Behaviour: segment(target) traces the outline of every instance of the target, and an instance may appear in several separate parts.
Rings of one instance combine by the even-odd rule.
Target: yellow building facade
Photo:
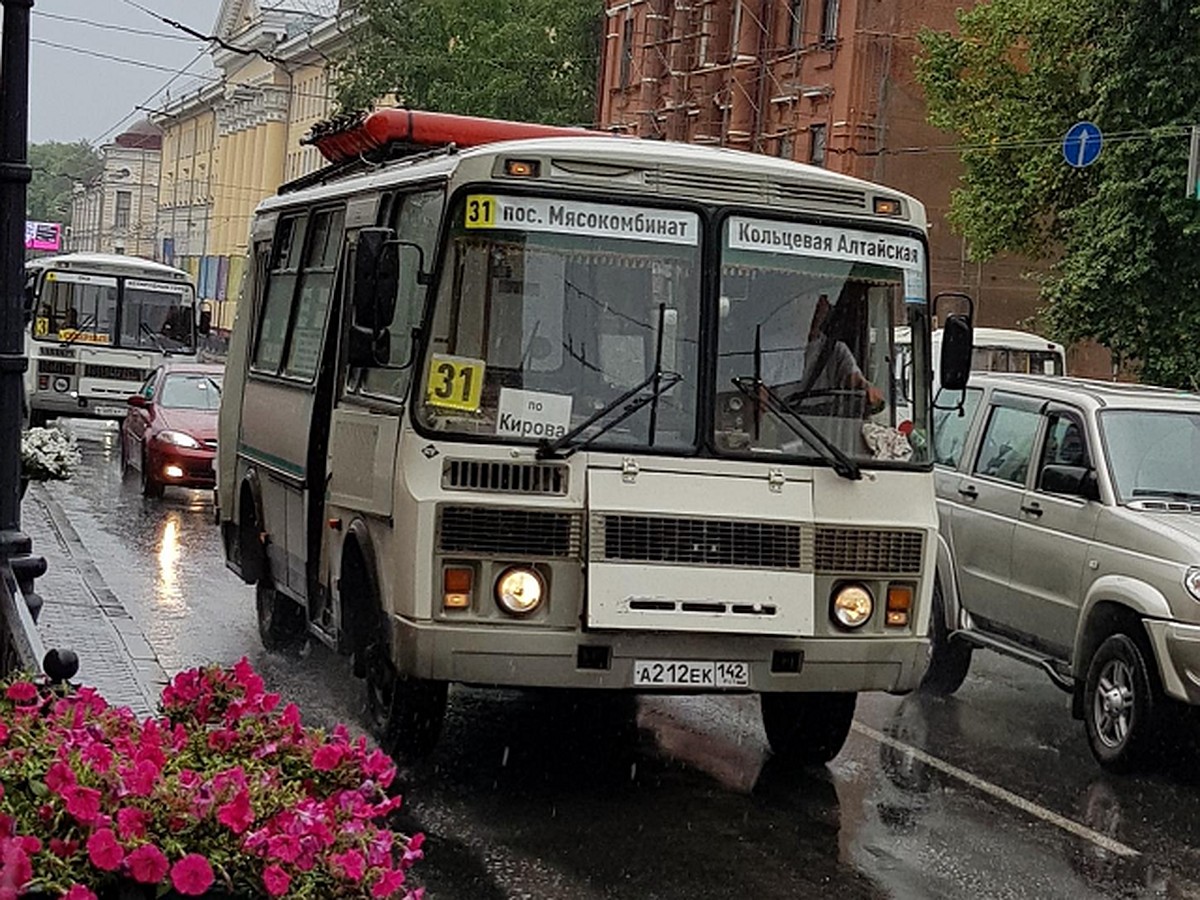
[[[334,109],[330,62],[345,45],[354,14],[343,10],[337,0],[224,0],[214,31],[232,50],[216,45],[212,57],[217,73],[200,87],[174,99],[152,118],[164,132],[157,224],[156,258],[192,272],[201,298],[211,304],[218,330],[231,329],[244,268],[250,223],[259,201],[277,191],[280,185],[317,170],[323,163],[315,148],[301,146],[300,140],[315,123],[329,117]]]

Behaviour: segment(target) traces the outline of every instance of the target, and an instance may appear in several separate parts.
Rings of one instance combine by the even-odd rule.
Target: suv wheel
[[[1116,772],[1129,772],[1146,763],[1157,737],[1158,725],[1165,699],[1156,687],[1143,650],[1129,634],[1117,633],[1105,640],[1092,658],[1086,677],[1084,699],[1085,725],[1092,753],[1103,768]]]
[[[773,754],[790,763],[800,765],[820,765],[830,761],[840,752],[849,734],[857,699],[856,693],[771,693],[760,694],[763,726]]]
[[[940,580],[935,580],[930,625],[930,644],[928,666],[919,689],[931,695],[944,696],[952,694],[961,686],[967,676],[972,657],[972,647],[964,641],[953,639],[946,625],[945,606]]]

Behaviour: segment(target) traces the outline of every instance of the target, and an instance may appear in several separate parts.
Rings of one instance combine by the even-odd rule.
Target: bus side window
[[[282,360],[284,345],[298,273],[306,218],[304,213],[281,218],[277,229],[273,261],[268,275],[264,302],[258,326],[257,340],[252,369],[276,375]]]
[[[400,251],[401,273],[394,316],[390,326],[390,355],[387,368],[373,368],[365,371],[361,382],[363,392],[400,399],[404,397],[412,380],[413,364],[411,357],[413,346],[412,331],[420,326],[427,290],[419,280],[420,255],[411,248],[401,246]],[[396,198],[394,224],[398,240],[421,246],[425,268],[430,269],[434,264],[438,236],[445,198],[442,189],[415,192]]]
[[[314,211],[310,219],[307,241],[299,282],[298,298],[288,332],[287,357],[283,372],[286,376],[310,380],[316,375],[323,345],[328,311],[334,286],[338,257],[343,239],[344,210],[339,208]]]

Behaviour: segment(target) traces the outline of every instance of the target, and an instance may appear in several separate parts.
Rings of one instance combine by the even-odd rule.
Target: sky
[[[206,34],[211,34],[222,0],[35,0],[31,21],[30,115],[29,134],[31,142],[85,140],[95,145],[109,139],[146,114],[135,106],[161,107],[164,97],[160,89],[194,59],[195,63],[168,88],[175,97],[182,88],[199,86],[198,75],[213,72],[207,52],[195,59],[206,46],[136,8],[135,3]],[[42,41],[86,51],[82,53],[48,45]],[[100,58],[96,53],[120,58],[124,61]],[[131,33],[120,28],[153,34]]]

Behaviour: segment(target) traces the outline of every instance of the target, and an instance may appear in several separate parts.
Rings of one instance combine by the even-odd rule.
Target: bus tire
[[[760,694],[763,726],[773,754],[791,764],[805,766],[823,765],[837,756],[848,737],[857,701],[857,694],[828,692],[798,693],[781,693],[771,692]]]
[[[972,647],[963,640],[953,640],[946,624],[943,593],[939,580],[935,580],[929,632],[930,641],[928,666],[919,688],[922,692],[936,696],[949,696],[960,688],[968,673],[972,658]]]
[[[142,496],[155,499],[163,497],[164,491],[164,484],[154,476],[150,469],[147,453],[143,447],[141,458],[140,479]]]
[[[431,754],[441,734],[447,702],[447,683],[398,675],[390,660],[373,653],[374,658],[369,660],[366,672],[366,703],[368,722],[372,732],[383,750],[399,760],[416,760]]]
[[[286,652],[298,650],[305,640],[307,633],[306,612],[300,605],[278,591],[266,581],[259,581],[256,585],[256,606],[258,630],[264,648],[273,652]]]

